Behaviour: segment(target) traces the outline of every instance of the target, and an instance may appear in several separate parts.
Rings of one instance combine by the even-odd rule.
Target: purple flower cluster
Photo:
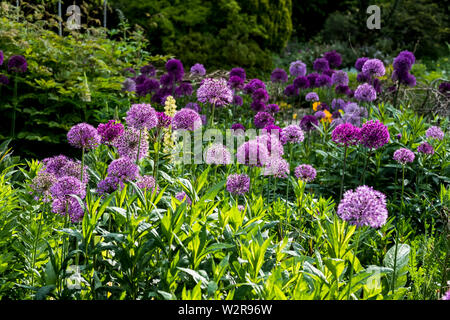
[[[325,71],[330,69],[329,63],[327,59],[323,58],[319,58],[315,60],[313,64],[313,68],[315,71],[323,73]]]
[[[124,185],[123,181],[118,177],[114,176],[108,176],[104,179],[99,181],[97,185],[97,193],[100,195],[109,194],[117,190],[117,189],[121,189],[125,186]]]
[[[361,130],[360,128],[356,127],[350,123],[344,123],[339,125],[333,130],[332,135],[332,140],[337,144],[343,146],[355,145],[359,142],[360,138]]]
[[[192,202],[188,195],[183,191],[178,193],[175,196],[175,198],[179,200],[181,202],[187,201],[185,202],[189,205],[192,205]]]
[[[312,115],[305,115],[300,122],[300,128],[304,131],[309,132],[313,130],[316,130],[316,126],[320,125],[316,117]]]
[[[384,65],[382,61],[378,59],[368,59],[364,64],[362,67],[362,73],[369,76],[370,78],[375,77],[380,77],[384,75],[385,73],[385,69]]]
[[[331,76],[332,84],[337,86],[339,85],[344,86],[348,86],[349,80],[347,73],[344,71],[340,70],[338,71],[337,71]]]
[[[251,94],[258,89],[266,89],[266,86],[264,82],[259,79],[251,79],[244,87],[244,93],[249,94]]]
[[[362,72],[362,69],[365,63],[365,62],[369,60],[369,58],[365,57],[360,57],[362,58],[358,58],[355,63],[355,69],[356,67],[357,71]]]
[[[156,112],[154,108],[152,108],[150,104],[133,104],[127,112],[126,122],[129,127],[132,127],[138,130],[147,129],[151,129],[157,126],[158,122],[158,118]]]
[[[98,125],[97,129],[97,133],[100,135],[101,139],[101,143],[107,145],[111,145],[115,142],[113,141],[124,132],[124,126],[120,123],[115,120],[109,120],[106,124],[102,123]]]
[[[310,182],[314,180],[316,177],[317,172],[316,171],[311,165],[303,164],[301,164],[295,168],[295,175],[297,178],[306,182]]]
[[[127,157],[131,159],[136,160],[139,149],[139,160],[147,156],[149,147],[148,134],[146,130],[140,132],[132,127],[128,127],[123,133],[123,134],[116,138],[113,145],[117,148],[118,152],[121,157]]]
[[[52,211],[63,216],[69,215],[71,222],[75,223],[81,221],[84,215],[84,210],[82,206],[75,197],[67,197],[65,198],[57,198],[53,200],[52,207]]]
[[[230,88],[229,88],[225,79],[221,79],[205,78],[197,91],[197,98],[199,102],[213,104],[217,107],[218,106],[223,106],[227,105],[231,103],[233,99],[233,93]]]
[[[248,175],[244,174],[232,174],[227,178],[226,187],[227,191],[233,194],[238,195],[243,195],[249,191],[250,187],[250,179]]]
[[[8,61],[8,71],[11,72],[20,73],[24,73],[27,71],[28,65],[26,59],[21,55],[12,55]]]
[[[433,155],[435,151],[432,145],[427,142],[424,142],[418,146],[417,151],[420,153],[426,154]]]
[[[400,148],[395,151],[393,155],[393,159],[403,165],[404,165],[407,163],[411,163],[413,162],[415,157],[414,153],[410,150],[405,148]]]
[[[304,76],[306,75],[306,70],[307,72],[306,65],[306,64],[299,60],[291,63],[289,68],[289,72],[293,77]]]
[[[280,68],[275,68],[271,74],[271,81],[274,83],[284,83],[288,81],[288,76],[285,70]]]
[[[309,81],[307,77],[303,76],[298,76],[298,77],[294,79],[293,84],[296,89],[305,89],[309,87]]]
[[[39,200],[40,197],[45,202],[49,202],[51,197],[50,189],[57,180],[56,175],[45,170],[41,170],[33,179],[30,186],[36,195],[34,199]]]
[[[171,125],[172,121],[172,117],[171,117],[167,115],[163,112],[156,112],[157,117],[158,119],[158,123],[157,127],[160,128],[167,128]]]
[[[206,74],[206,70],[203,65],[204,64],[196,63],[191,67],[190,72],[192,75],[203,76]]]
[[[288,162],[284,159],[280,157],[270,157],[264,168],[264,175],[270,175],[275,177],[276,178],[287,178],[290,172],[290,166]]]
[[[271,114],[267,112],[263,111],[259,111],[254,117],[254,123],[256,127],[257,128],[261,129],[269,125],[273,125],[275,121],[275,120]]]
[[[108,176],[112,176],[120,179],[122,182],[132,180],[136,180],[139,176],[139,169],[137,165],[129,157],[123,157],[112,161],[109,165],[107,170]]]
[[[148,77],[152,77],[156,75],[156,71],[155,67],[151,64],[149,64],[142,66],[140,69],[141,74],[146,76]]]
[[[382,123],[378,120],[375,121],[373,120],[368,121],[362,126],[360,134],[360,143],[367,148],[371,149],[372,148],[376,149],[381,147],[389,142],[390,135],[387,127]]]
[[[282,129],[280,139],[283,145],[288,144],[286,143],[291,143],[295,144],[300,143],[304,140],[304,134],[300,126],[293,124]]]
[[[228,81],[228,86],[232,89],[237,90],[241,90],[244,86],[244,79],[238,76],[231,76]]]
[[[416,80],[414,76],[410,72],[412,66],[415,62],[415,57],[413,53],[406,50],[399,53],[399,55],[395,58],[393,62],[393,66],[394,70],[392,74],[392,80],[397,81],[401,84],[404,84],[410,86],[415,86]]]
[[[86,123],[79,123],[71,128],[68,133],[67,137],[69,144],[77,148],[91,149],[95,149],[101,142],[101,138],[97,131],[93,126]]]
[[[307,101],[311,101],[315,102],[320,100],[318,94],[314,92],[310,92],[306,94],[305,99]]]
[[[173,129],[176,130],[183,130],[194,131],[198,129],[202,126],[202,120],[197,112],[191,109],[187,108],[184,108],[178,111],[177,111],[172,120]]]
[[[235,123],[231,126],[231,130],[235,131],[232,133],[234,134],[242,134],[240,133],[244,134],[245,128],[241,123]]]
[[[242,106],[243,104],[243,99],[242,97],[238,95],[234,95],[233,97],[233,101],[232,103],[237,106]]]
[[[246,142],[241,145],[237,150],[236,156],[239,163],[244,164],[250,166],[255,166],[260,167],[264,166],[267,162],[269,157],[269,152],[266,146],[262,143],[255,139]]]
[[[375,100],[377,96],[376,91],[372,85],[365,83],[360,85],[359,85],[355,91],[354,96],[358,101],[363,101],[370,102]]]
[[[266,106],[266,110],[271,113],[273,114],[278,113],[280,109],[278,105],[276,104],[269,104]]]
[[[283,92],[286,97],[290,97],[293,96],[298,95],[299,92],[298,88],[296,88],[294,84],[290,84],[285,87],[284,92]]]
[[[230,72],[229,77],[231,78],[233,76],[237,76],[243,80],[244,82],[246,79],[246,73],[244,69],[242,68],[233,68]]]
[[[260,135],[256,137],[257,142],[261,144],[266,147],[269,155],[269,157],[281,157],[284,153],[284,148],[279,138],[280,136],[276,129],[272,131],[263,130],[263,134]]]
[[[426,130],[426,137],[429,138],[439,140],[443,140],[444,136],[444,132],[439,128],[441,127],[433,126]]]
[[[342,63],[342,59],[341,55],[334,50],[333,51],[327,52],[324,54],[324,58],[328,61],[330,68],[338,68],[341,64]]]
[[[158,193],[158,186],[156,185],[156,181],[154,177],[150,175],[145,175],[141,177],[140,177],[136,184],[139,188],[153,193],[156,189],[156,193]]]
[[[439,86],[438,88],[439,92],[440,92],[445,95],[448,96],[450,96],[450,82],[442,82]],[[1,79],[0,81],[1,83]]]
[[[212,164],[219,165],[227,165],[231,163],[231,154],[225,146],[219,143],[211,145],[208,149],[207,149],[205,157],[205,162],[210,165]]]
[[[182,64],[180,60],[175,59],[172,59],[168,60],[165,66],[166,69],[168,74],[176,81],[181,81],[184,75],[184,69]]]

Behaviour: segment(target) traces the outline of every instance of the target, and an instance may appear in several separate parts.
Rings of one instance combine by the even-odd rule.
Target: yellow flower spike
[[[320,102],[319,100],[318,102],[314,102],[313,105],[313,110],[316,111],[317,111],[318,105],[319,107],[321,103]]]

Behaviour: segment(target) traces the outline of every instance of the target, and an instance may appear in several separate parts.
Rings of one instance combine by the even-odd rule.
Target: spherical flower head
[[[249,94],[253,94],[253,92],[260,88],[265,89],[266,89],[266,86],[264,82],[259,79],[252,79],[251,81],[244,86],[244,93]]]
[[[263,111],[261,111],[256,114],[254,118],[254,123],[256,127],[257,128],[261,129],[269,125],[270,125],[274,124],[275,120],[271,114],[267,112]]]
[[[188,195],[183,191],[178,193],[175,196],[175,198],[179,200],[181,202],[187,201],[185,202],[189,205],[192,205],[192,202]]]
[[[208,148],[205,155],[205,162],[210,165],[214,164],[217,165],[227,165],[231,163],[231,154],[228,150],[224,145],[219,143],[215,143]]]
[[[439,128],[441,127],[433,126],[426,130],[426,137],[429,138],[439,140],[443,140],[444,136],[444,132]]]
[[[217,107],[218,106],[223,106],[227,105],[231,103],[233,99],[233,94],[232,90],[228,86],[226,80],[221,78],[219,79],[205,78],[197,91],[197,98],[199,102],[213,104]]]
[[[127,92],[135,92],[136,90],[136,84],[134,80],[130,78],[126,78],[122,84],[122,91]]]
[[[164,113],[165,112],[156,112],[158,120],[158,124],[157,127],[160,128],[167,128],[171,125],[172,121],[172,118]]]
[[[282,129],[280,139],[283,145],[290,143],[296,144],[301,142],[304,141],[304,135],[303,131],[300,126],[296,125],[297,124],[292,124]],[[316,121],[318,120],[315,117]]]
[[[366,57],[360,57],[362,58],[358,58],[355,63],[355,67],[357,71],[361,72],[362,70],[362,68],[366,61],[370,59]]]
[[[276,104],[269,104],[266,106],[266,110],[271,113],[273,114],[278,113],[280,109],[278,105]]]
[[[231,76],[228,81],[228,85],[231,89],[238,90],[242,89],[244,86],[244,81],[241,77],[237,76]]]
[[[238,95],[234,95],[233,98],[233,99],[232,103],[237,106],[242,106],[243,104],[243,99],[242,97]]]
[[[418,146],[417,150],[419,153],[430,154],[428,155],[433,155],[435,151],[432,145],[427,142],[424,142]]]
[[[307,67],[306,69],[306,64],[299,60],[291,63],[289,68],[289,72],[293,77],[304,76],[306,75]]]
[[[86,195],[85,185],[78,179],[72,176],[63,176],[56,181],[50,188],[50,192],[53,198],[66,198],[72,195],[76,195],[83,199]]]
[[[135,180],[139,177],[139,169],[137,165],[136,165],[134,161],[127,157],[122,157],[111,162],[107,170],[108,176],[113,176],[118,178],[122,181]]]
[[[181,81],[184,75],[184,69],[182,64],[180,60],[175,59],[171,59],[169,60],[168,60],[165,66],[166,69],[168,73],[169,74],[177,81]]]
[[[320,75],[317,73],[311,73],[306,76],[308,79],[309,83],[309,87],[312,88],[317,87],[316,82],[317,79]]]
[[[286,86],[284,90],[284,94],[286,97],[290,97],[293,96],[298,95],[298,90],[299,89],[295,88],[294,84],[289,84],[291,85]]]
[[[285,159],[278,157],[270,157],[264,168],[264,175],[271,175],[275,177],[276,178],[287,178],[290,172],[290,168],[289,164]]]
[[[203,76],[206,74],[206,70],[203,65],[204,64],[196,63],[191,67],[190,72],[192,75]]]
[[[255,100],[264,101],[262,102],[267,103],[269,99],[269,96],[265,88],[257,88],[252,94],[252,99]]]
[[[124,126],[120,123],[115,120],[109,120],[106,124],[102,123],[98,125],[97,129],[97,133],[100,135],[101,139],[101,143],[107,145],[112,145],[114,140],[124,132]]]
[[[36,196],[35,197],[36,201],[41,198],[44,202],[49,202],[51,197],[50,189],[53,185],[53,184],[57,182],[57,176],[52,173],[48,172],[42,169],[33,179],[30,186]]]
[[[348,86],[349,81],[347,73],[344,71],[340,70],[338,71],[337,71],[331,76],[332,84],[337,86],[338,85],[344,86]]]
[[[405,50],[405,51],[400,52],[398,56],[394,59],[393,63],[393,67],[395,71],[399,73],[403,73],[407,72],[411,70],[412,66],[415,62],[415,57],[413,53],[409,51]]]
[[[450,96],[450,82],[442,82],[439,86],[438,90],[440,90],[438,91],[445,95]]]
[[[371,149],[372,148],[377,149],[388,143],[390,137],[388,129],[385,125],[378,120],[372,120],[365,122],[361,129],[360,138],[360,143],[367,148]]]
[[[266,147],[269,155],[269,157],[281,157],[284,153],[284,149],[283,145],[280,140],[280,132],[275,130],[270,132],[263,130],[262,134],[256,137],[257,142],[261,144]]]
[[[10,72],[21,73],[25,73],[27,70],[27,62],[25,58],[21,55],[14,55],[12,56],[11,56],[8,62],[8,71]]]
[[[447,291],[441,299],[442,300],[450,300],[450,289],[448,290]]]
[[[187,96],[191,96],[193,92],[193,90],[192,86],[190,82],[182,82],[175,90],[174,95],[177,97]]]
[[[276,83],[284,83],[288,81],[288,76],[285,70],[280,68],[275,68],[271,74],[271,82]]]
[[[315,92],[310,92],[306,94],[305,99],[306,101],[310,101],[315,102],[320,101],[318,94]]]
[[[359,85],[355,91],[354,96],[358,101],[366,101],[368,102],[373,101],[376,99],[377,95],[375,89],[369,84],[366,83]]]
[[[341,55],[334,50],[333,51],[327,52],[324,54],[324,58],[328,61],[330,68],[336,68],[340,66],[342,62],[342,58]]]
[[[313,64],[313,69],[318,72],[322,72],[326,70],[330,69],[329,63],[327,59],[323,58],[319,58],[315,60]]]
[[[240,123],[235,123],[231,126],[231,130],[241,130],[245,131],[245,127]]]
[[[100,144],[101,138],[97,131],[93,126],[86,123],[79,123],[71,128],[68,133],[67,136],[69,144],[77,148],[94,149]]]
[[[307,182],[312,182],[316,177],[317,172],[316,171],[311,165],[303,164],[300,165],[296,167],[294,172],[297,179]]]
[[[337,144],[340,146],[344,146],[355,145],[359,142],[361,129],[349,123],[344,123],[339,125],[333,130],[332,135],[332,140]]]
[[[281,135],[282,129],[279,127],[273,124],[269,125],[263,128],[263,130],[264,130],[269,134],[274,133],[276,134],[277,132],[280,137]]]
[[[155,67],[151,64],[149,64],[142,66],[140,69],[141,74],[142,74],[148,77],[152,77],[156,75],[156,71]]]
[[[136,83],[135,90],[137,95],[141,97],[143,97],[152,92],[156,92],[160,87],[160,86],[159,82],[155,79],[153,79],[145,78],[143,82],[138,84],[139,83]]]
[[[338,207],[337,213],[339,217],[351,224],[361,227],[364,226],[369,226],[373,228],[379,228],[385,224],[388,216],[386,205],[385,195],[381,192],[377,191],[370,187],[363,185],[355,189],[355,191],[349,190],[345,192],[343,198]]]
[[[320,120],[326,117],[326,114],[322,111],[318,111],[313,115],[319,120]]]
[[[69,216],[72,223],[76,223],[82,221],[84,214],[84,210],[83,208],[76,198],[72,197],[65,198],[58,198],[53,200],[52,207],[52,212],[59,214],[62,216]]]
[[[191,109],[186,108],[182,108],[184,109],[179,110],[174,116],[172,120],[172,125],[174,130],[183,130],[194,131],[202,127],[202,121],[199,114],[195,111]]]
[[[336,110],[343,109],[345,108],[347,104],[343,99],[339,98],[335,99],[333,99],[332,102],[331,107],[332,105],[332,110]]]
[[[236,156],[239,163],[244,164],[250,166],[254,166],[261,167],[265,165],[269,157],[269,152],[267,148],[264,144],[259,142],[255,139],[246,142],[241,145],[237,150]]]
[[[324,86],[330,87],[332,83],[332,82],[331,78],[328,75],[322,74],[316,79],[315,83],[315,87],[326,87]]]
[[[117,149],[120,156],[123,157],[127,157],[135,161],[137,157],[139,149],[139,160],[147,156],[149,147],[148,136],[147,130],[139,131],[132,127],[128,127],[123,133],[123,134],[116,138],[113,144]],[[140,137],[140,142],[138,141]]]
[[[304,89],[309,87],[309,81],[307,77],[303,76],[298,76],[298,77],[294,79],[293,84],[295,88],[300,89]]]
[[[173,87],[175,80],[175,78],[170,74],[162,74],[160,78],[160,84],[164,87],[169,88]]]
[[[80,161],[74,161],[70,160],[65,163],[65,164],[60,170],[58,175],[59,177],[66,176],[71,176],[81,180],[81,170],[82,166]],[[87,166],[83,166],[83,176],[82,183],[86,185],[88,184],[89,179],[89,175],[87,171]]]
[[[138,130],[147,129],[151,129],[157,126],[158,122],[158,118],[156,112],[154,108],[152,108],[150,104],[133,104],[129,110],[127,111],[127,115],[126,119],[127,125],[134,128]]]
[[[313,130],[316,130],[316,126],[320,125],[316,117],[312,115],[305,115],[300,122],[300,128],[304,131],[309,132]]]
[[[244,82],[246,78],[246,73],[244,69],[242,68],[233,68],[230,72],[229,77],[231,78],[232,76],[236,76],[240,77]]]
[[[243,195],[249,191],[250,187],[250,179],[248,175],[244,174],[232,174],[227,177],[226,187],[227,191],[233,194],[238,195]]]
[[[63,155],[60,155],[52,157],[43,159],[42,162],[45,167],[45,169],[44,169],[46,172],[54,174],[57,178],[59,178],[63,176],[61,171],[62,169],[70,160],[69,158]]]
[[[104,179],[99,181],[97,185],[97,193],[100,195],[110,194],[119,189],[119,190],[123,188],[124,184],[121,178],[114,176],[108,176]]]
[[[342,116],[342,119],[345,124],[346,123],[351,124],[354,126],[359,128],[361,125],[361,118],[359,115],[355,114],[347,114],[347,113]]]
[[[362,68],[362,72],[371,76],[382,77],[385,73],[385,69],[384,65],[382,61],[378,59],[368,59],[364,64]]]
[[[362,107],[360,107],[355,103],[347,103],[343,108],[345,114],[351,114],[362,117],[366,117],[368,116],[368,112],[366,108]]]
[[[254,100],[251,104],[250,106],[252,110],[254,110],[256,112],[261,112],[266,110],[266,106],[264,102],[260,100]]]
[[[410,150],[405,148],[400,148],[395,151],[393,155],[393,159],[403,165],[404,165],[407,163],[411,163],[413,162],[415,157],[414,153]]]
[[[156,193],[158,193],[158,186],[156,185],[156,181],[154,177],[150,175],[145,175],[141,177],[140,177],[136,184],[139,188],[147,191],[153,193],[155,190],[156,188]]]

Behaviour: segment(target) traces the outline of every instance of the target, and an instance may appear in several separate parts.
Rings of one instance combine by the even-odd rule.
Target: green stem
[[[350,300],[351,286],[353,276],[355,265],[355,261],[359,244],[361,229],[361,227],[359,227],[358,230],[356,244],[355,250],[353,255],[352,264],[350,272],[351,272],[350,275],[348,291],[347,296],[347,300]]]
[[[139,162],[140,150],[141,141],[142,129],[140,129],[139,134],[138,148],[137,153],[136,165],[138,165]]]
[[[346,168],[347,149],[347,145],[345,145],[344,152],[343,170],[343,171],[341,179],[340,192],[339,198],[339,202],[342,198],[343,190],[344,183],[344,180]]]
[[[366,156],[365,159],[364,163],[364,167],[363,172],[361,178],[360,185],[363,184],[365,184],[365,175],[367,168],[368,163],[368,159],[370,156],[370,151],[369,151]]]
[[[215,106],[215,102],[212,107],[211,122],[211,127],[213,127],[214,123],[214,118]]]
[[[287,228],[288,218],[288,199],[290,183],[289,176],[288,174],[287,179],[286,197],[285,202],[285,222],[286,224],[285,229]],[[293,147],[291,143],[289,146],[289,164],[293,163],[292,162],[293,151]]]
[[[32,265],[32,280],[31,285],[33,288],[34,284],[34,270],[36,262],[37,248],[40,238],[41,231],[42,225],[41,220],[42,222],[43,215],[41,211],[38,216],[38,229],[37,234],[35,240],[33,244],[33,248]],[[44,205],[44,210],[46,209],[46,205]]]

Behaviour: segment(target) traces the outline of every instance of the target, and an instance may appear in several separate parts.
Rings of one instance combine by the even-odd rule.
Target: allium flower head
[[[156,112],[158,120],[158,124],[157,127],[160,128],[167,128],[171,125],[172,121],[172,118],[164,113],[165,112]]]
[[[332,81],[332,84],[337,86],[338,85],[347,86],[349,82],[349,79],[347,74],[345,71],[339,70],[340,71],[336,71],[331,77]]]
[[[366,57],[360,57],[362,58],[358,58],[355,63],[355,67],[357,71],[361,72],[362,70],[362,68],[366,61],[370,59]]]
[[[256,112],[261,112],[266,110],[266,106],[264,102],[260,100],[254,100],[251,104],[250,106],[252,110],[254,110]]]
[[[295,168],[295,175],[297,178],[306,182],[312,182],[316,177],[316,170],[310,165],[305,164],[301,164]]]
[[[59,214],[63,216],[69,215],[71,222],[74,223],[81,221],[84,215],[84,210],[83,208],[76,198],[72,197],[66,198],[58,198],[53,200],[52,207],[52,212]]]
[[[30,186],[36,195],[35,198],[37,201],[40,197],[45,202],[49,202],[51,197],[50,189],[57,180],[57,176],[52,173],[48,172],[42,169],[33,179]]]
[[[240,123],[235,123],[231,126],[231,130],[240,130],[245,131],[245,127]]]
[[[118,189],[122,189],[124,186],[124,184],[121,178],[114,176],[108,176],[104,179],[99,181],[97,185],[97,193],[101,195],[109,194],[112,193]]]
[[[262,102],[267,103],[269,99],[269,96],[266,90],[267,89],[261,88],[257,88],[252,94],[252,99],[255,100],[264,101]]]
[[[298,95],[299,90],[293,85],[295,84],[289,84],[291,85],[287,85],[284,90],[284,95],[287,97]]]
[[[202,121],[199,115],[196,111],[186,108],[182,108],[184,109],[179,110],[174,116],[172,120],[172,125],[174,130],[183,130],[194,131],[201,127],[202,125]]]
[[[121,157],[127,157],[135,161],[139,150],[139,160],[147,156],[148,152],[149,145],[148,138],[148,134],[146,130],[144,130],[141,132],[137,130],[132,127],[128,127],[120,136],[115,139],[113,145],[117,148],[118,152]],[[139,141],[139,137],[141,137],[140,144]]]
[[[440,90],[438,91],[445,95],[450,96],[450,82],[442,82],[439,86],[438,90]]]
[[[126,119],[127,125],[132,127],[138,130],[147,129],[151,129],[157,126],[158,120],[155,109],[149,104],[133,104],[129,110],[127,111],[127,115]]]
[[[233,97],[233,101],[232,103],[237,106],[242,106],[243,104],[243,99],[242,97],[238,95],[234,95]]]
[[[244,92],[247,94],[251,94],[258,89],[263,88],[261,89],[266,89],[266,86],[264,82],[259,79],[252,79],[251,81],[244,86]]]
[[[65,164],[60,170],[58,176],[58,177],[67,176],[71,176],[75,177],[80,180],[81,180],[81,170],[82,166],[80,161],[74,161],[70,160],[65,163]],[[89,180],[89,175],[87,171],[87,166],[83,166],[83,178],[82,183],[86,185],[88,185],[87,184]]]
[[[203,65],[204,64],[197,63],[191,67],[190,72],[193,75],[204,76],[206,74],[206,70]]]
[[[427,142],[424,142],[418,146],[417,150],[419,153],[430,154],[428,155],[433,155],[435,151],[432,145]]]
[[[86,123],[79,123],[71,128],[68,133],[67,136],[69,144],[77,148],[94,149],[100,144],[101,138],[97,131],[93,126]]]
[[[450,300],[450,289],[448,290],[447,291],[441,299],[442,300]]]
[[[333,51],[327,52],[324,55],[324,57],[329,63],[330,68],[336,68],[340,66],[342,62],[342,58],[341,55],[334,50]]]
[[[313,69],[318,72],[322,72],[326,70],[330,69],[329,63],[327,59],[323,58],[319,58],[315,60],[313,64]]]
[[[25,58],[21,55],[15,55],[11,56],[8,62],[8,72],[25,73],[27,70],[27,62]]]
[[[304,131],[308,132],[313,130],[317,130],[316,129],[316,127],[314,127],[319,125],[319,123],[316,117],[312,115],[305,115],[300,122],[300,128]]]
[[[244,69],[242,68],[233,68],[230,72],[229,77],[231,78],[233,76],[237,76],[244,80],[245,82],[246,77],[246,73]]]
[[[184,81],[182,82],[181,82],[179,86],[175,88],[174,96],[178,97],[187,96],[191,96],[193,92],[193,88],[190,82]]]
[[[384,65],[382,61],[378,59],[368,59],[364,64],[362,68],[362,72],[371,76],[382,77],[385,73],[385,69]]]
[[[343,99],[337,98],[338,99],[333,99],[331,105],[332,106],[332,110],[335,110],[344,109],[347,104]]]
[[[332,82],[331,78],[327,75],[326,74],[322,74],[316,79],[315,83],[315,87],[326,87],[324,86],[330,87],[332,83]]]
[[[298,89],[304,89],[309,87],[310,86],[308,78],[304,76],[299,76],[295,78],[293,82],[294,87]]]
[[[319,120],[320,120],[326,117],[326,114],[322,111],[318,111],[313,115]]]
[[[344,123],[339,125],[333,130],[332,135],[332,139],[336,144],[346,146],[352,145],[356,145],[359,141],[360,137],[361,129],[349,123]]]
[[[307,72],[306,65],[306,64],[299,60],[291,63],[289,68],[289,72],[293,77],[304,76],[306,75],[306,70]]]
[[[151,64],[149,64],[142,66],[140,69],[141,74],[142,74],[148,77],[152,77],[156,75],[156,71],[155,67]]]
[[[185,202],[189,205],[192,205],[192,202],[188,195],[183,191],[178,193],[175,196],[175,198],[179,200],[181,202],[187,201]]]
[[[281,157],[284,153],[284,149],[283,145],[280,140],[280,133],[274,130],[274,132],[270,132],[264,131],[262,132],[264,133],[256,137],[257,142],[263,145],[267,149],[269,157]]]
[[[270,157],[264,168],[264,175],[271,175],[277,178],[287,178],[290,172],[290,167],[288,162],[284,159],[280,157]]]
[[[286,143],[291,143],[295,144],[300,143],[304,140],[304,134],[300,126],[293,124],[282,129],[280,139],[283,145],[288,144]]]
[[[365,83],[360,85],[359,85],[355,91],[354,96],[358,101],[365,101],[369,102],[375,100],[377,96],[375,89],[369,84]]]
[[[400,148],[395,151],[393,155],[393,159],[401,164],[411,163],[413,162],[415,157],[414,153],[410,150],[405,148]]]
[[[109,120],[106,124],[102,123],[98,125],[97,129],[97,133],[100,135],[101,139],[101,143],[107,145],[111,145],[116,138],[122,134],[123,134],[124,130],[124,126],[120,123],[115,120]]]
[[[320,75],[317,73],[311,73],[306,76],[308,79],[309,83],[309,87],[312,88],[317,87],[316,82],[317,79]]]
[[[398,56],[394,59],[393,63],[393,67],[396,72],[402,74],[407,72],[411,70],[412,66],[415,62],[415,57],[413,53],[409,51],[405,50],[405,51],[400,52]]]
[[[241,77],[237,76],[231,76],[228,81],[228,86],[232,89],[239,90],[243,88],[244,86],[244,81]]]
[[[10,81],[9,82],[9,78],[5,75],[0,74],[0,85],[8,85]]]
[[[271,82],[276,83],[284,83],[288,81],[288,76],[285,70],[280,68],[277,68],[273,70],[271,74]]]
[[[444,136],[444,132],[439,128],[441,127],[433,126],[428,129],[427,129],[426,133],[426,137],[429,138],[440,140],[443,140]]]
[[[156,188],[156,193],[158,193],[158,186],[156,185],[156,181],[154,177],[150,175],[145,175],[141,177],[140,177],[137,182],[137,186],[141,189],[147,190],[149,192],[153,193],[153,192]]]
[[[318,94],[314,92],[310,92],[306,94],[305,99],[307,101],[314,101],[312,102],[320,101]]]
[[[207,149],[205,157],[205,162],[210,165],[212,164],[219,165],[226,165],[231,163],[231,154],[228,150],[223,144],[217,143],[212,145]]]
[[[248,175],[244,174],[232,174],[227,178],[226,187],[227,191],[233,194],[240,195],[242,195],[248,192],[250,188],[250,179]]]
[[[182,64],[180,60],[175,59],[171,59],[169,60],[168,60],[165,66],[166,69],[168,73],[169,74],[177,81],[181,81],[184,75],[184,69]]]
[[[57,155],[59,156],[55,156],[48,158],[43,159],[42,162],[44,164],[45,168],[44,170],[49,173],[53,174],[58,178],[63,176],[61,171],[63,167],[67,164],[67,162],[71,161],[69,158],[63,155]]]
[[[72,176],[64,176],[60,178],[51,186],[50,191],[52,197],[57,198],[66,198],[72,195],[76,195],[83,199],[86,195],[85,185],[78,179]]]
[[[127,92],[135,92],[136,90],[136,83],[133,79],[129,78],[126,78],[122,84],[122,91]]]
[[[267,112],[263,111],[262,111],[260,112],[259,112],[255,115],[254,120],[255,127],[261,129],[269,125],[270,125],[274,124],[275,120],[271,114]]]
[[[265,165],[269,157],[269,152],[267,148],[263,143],[259,142],[256,139],[245,142],[237,149],[237,161],[242,164],[250,166],[256,166],[261,167]]]
[[[118,178],[122,181],[135,180],[139,177],[139,169],[137,165],[136,165],[134,161],[127,157],[123,157],[112,161],[109,165],[107,170],[108,176],[113,176]]]
[[[278,135],[281,135],[282,130],[281,128],[277,126],[272,124],[273,125],[269,125],[263,128],[263,130],[267,131],[268,134],[275,133],[277,132],[275,131],[278,131]]]
[[[382,123],[378,120],[375,121],[373,120],[365,122],[361,129],[360,143],[367,148],[372,148],[376,149],[381,147],[389,142],[390,135],[387,127]]]
[[[155,92],[160,89],[160,84],[157,79],[153,79],[145,78],[143,82],[141,83],[136,83],[135,88],[136,94],[141,97],[145,97],[148,93]]]
[[[232,90],[228,86],[226,80],[221,78],[222,79],[205,78],[197,91],[197,98],[199,102],[213,104],[217,107],[218,106],[223,106],[227,105],[231,103],[233,98],[233,94]]]
[[[363,185],[355,189],[355,191],[349,190],[345,192],[343,198],[338,207],[337,213],[339,217],[353,225],[360,226],[369,226],[373,228],[379,228],[385,224],[388,216],[388,212],[386,208],[386,202],[384,194],[370,187]]]

